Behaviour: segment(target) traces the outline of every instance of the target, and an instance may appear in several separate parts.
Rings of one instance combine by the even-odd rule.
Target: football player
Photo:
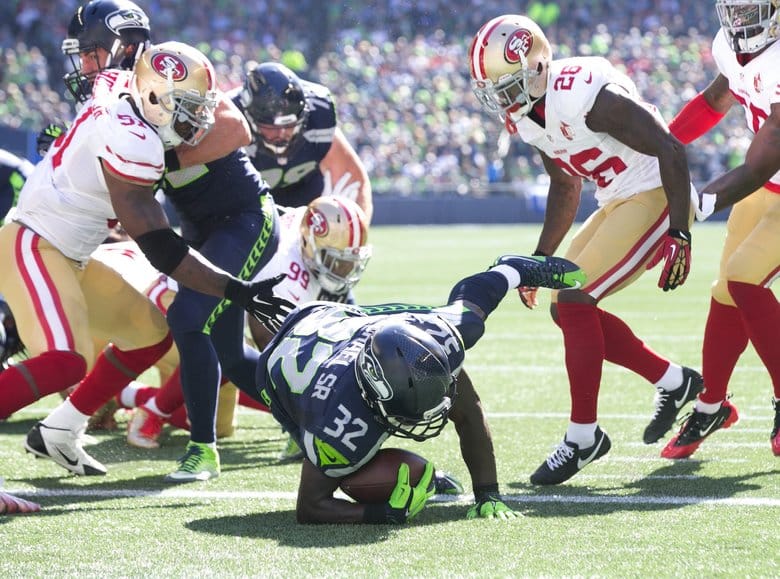
[[[462,454],[472,478],[475,501],[467,516],[508,518],[516,515],[501,501],[492,441],[478,397],[469,380],[460,373],[466,349],[472,347],[484,333],[484,322],[510,288],[522,285],[563,289],[584,284],[584,275],[573,263],[559,258],[545,257],[502,256],[490,270],[467,277],[453,286],[447,305],[435,308],[397,304],[363,307],[317,301],[294,310],[262,353],[257,370],[258,387],[276,419],[295,437],[304,452],[296,511],[299,523],[404,523],[418,514],[434,491],[432,468],[427,469],[416,487],[409,484],[408,467],[400,466],[398,483],[388,503],[363,505],[333,497],[343,478],[365,465],[391,435],[422,441],[438,435],[450,417],[456,425]]]
[[[20,191],[30,173],[33,171],[33,164],[27,160],[17,156],[4,149],[0,149],[0,225],[2,225],[6,219],[11,218],[9,214],[16,205]]]
[[[371,256],[372,250],[368,242],[368,220],[357,204],[344,197],[318,197],[305,207],[285,209],[280,207],[278,247],[272,258],[256,275],[256,279],[270,279],[286,273],[285,278],[275,286],[274,293],[296,305],[318,300],[343,301],[352,287],[357,284]],[[151,388],[133,392],[135,399],[140,401],[128,425],[127,439],[129,444],[144,448],[155,448],[159,446],[158,439],[165,421],[171,417],[184,402],[180,381],[173,375],[173,379],[165,381],[161,389]],[[252,333],[255,343],[262,348],[270,341],[272,334],[261,324],[252,325]],[[217,436],[227,431],[228,417],[220,399],[217,418]],[[257,404],[243,395],[243,403],[258,408]],[[126,403],[130,401],[131,391],[126,392]],[[104,251],[114,251],[110,245]],[[224,426],[220,427],[220,415]]]
[[[248,62],[244,87],[235,93],[234,102],[241,107],[249,123],[253,137],[253,143],[248,149],[252,161],[269,184],[275,199],[280,205],[292,207],[306,206],[310,201],[322,195],[344,195],[357,202],[370,222],[373,211],[371,186],[365,167],[337,124],[335,105],[331,93],[325,86],[300,79],[295,73],[282,64],[273,62],[258,63]]]
[[[669,125],[672,133],[686,145],[708,131],[736,104],[743,107],[748,128],[754,136],[741,165],[718,177],[703,188],[697,218],[704,219],[713,212],[735,204],[729,217],[718,277],[712,287],[710,307],[704,335],[702,369],[706,387],[695,402],[693,412],[661,452],[665,458],[685,458],[691,456],[705,439],[717,430],[729,427],[738,421],[738,411],[727,395],[728,382],[740,356],[750,341],[766,367],[773,384],[774,425],[769,436],[774,456],[780,456],[780,343],[777,339],[777,329],[780,324],[780,306],[770,287],[780,271],[780,75],[774,57],[780,54],[780,0],[718,0],[715,4],[721,27],[712,44],[712,54],[719,70],[717,77],[681,110]]]
[[[572,406],[569,425],[561,444],[531,476],[532,484],[548,485],[562,483],[610,450],[610,439],[597,423],[597,404],[604,359],[622,365],[648,380],[657,390],[655,414],[643,434],[646,444],[657,441],[670,429],[681,407],[702,389],[701,375],[650,350],[621,319],[598,306],[605,298],[629,286],[658,261],[664,262],[658,285],[666,292],[684,284],[690,265],[691,187],[684,148],[670,133],[654,107],[641,99],[632,81],[601,57],[578,57],[553,60],[551,46],[539,26],[524,15],[502,15],[487,22],[474,37],[469,54],[473,91],[485,109],[497,115],[509,134],[516,135],[538,150],[550,179],[544,223],[534,255],[553,255],[573,224],[579,204],[583,178],[594,183],[599,207],[578,230],[566,254],[589,276],[587,286],[553,295],[551,315],[562,330]],[[537,304],[534,288],[521,288],[521,299],[531,309]]]
[[[104,474],[106,469],[83,451],[80,435],[89,416],[105,402],[105,392],[114,393],[165,353],[172,342],[165,320],[150,302],[109,269],[88,258],[118,219],[156,268],[192,288],[248,306],[267,287],[243,281],[210,264],[170,228],[161,206],[154,199],[154,186],[165,169],[164,147],[182,143],[194,147],[214,123],[215,81],[212,65],[198,50],[180,43],[166,43],[146,49],[133,71],[110,69],[96,75],[91,96],[83,105],[66,134],[59,136],[23,186],[14,220],[0,228],[0,253],[4,274],[0,279],[0,288],[15,316],[20,335],[31,357],[0,373],[1,396],[15,398],[23,406],[44,395],[80,383],[71,396],[29,432],[24,447],[38,456],[47,457],[77,474]],[[99,322],[112,344],[94,359],[89,319]]]

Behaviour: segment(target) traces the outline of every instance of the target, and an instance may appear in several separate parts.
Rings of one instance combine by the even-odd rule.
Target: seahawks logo
[[[130,28],[140,28],[149,30],[150,28],[148,17],[143,13],[137,10],[131,9],[120,9],[108,14],[105,19],[105,24],[107,28],[113,32],[116,37],[120,36],[120,31]]]

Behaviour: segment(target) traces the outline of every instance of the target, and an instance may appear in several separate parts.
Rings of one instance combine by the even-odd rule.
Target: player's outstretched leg
[[[519,286],[532,287],[543,287],[560,290],[581,288],[585,284],[586,275],[576,264],[566,259],[557,257],[539,256],[504,255],[497,259],[493,267],[504,265],[510,266],[520,274],[521,280]]]
[[[665,390],[659,387],[655,399],[655,412],[643,435],[643,439],[646,444],[652,444],[661,439],[672,427],[682,407],[689,402],[695,400],[697,396],[703,389],[704,384],[702,376],[692,368],[682,367],[683,377],[682,384],[674,390]]]

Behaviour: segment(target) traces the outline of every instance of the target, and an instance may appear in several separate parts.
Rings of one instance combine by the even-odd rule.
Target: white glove
[[[360,181],[354,181],[350,183],[351,173],[348,171],[343,174],[335,184],[332,183],[332,177],[330,171],[326,170],[324,177],[322,196],[344,196],[356,202],[358,192],[361,185]]]
[[[714,211],[716,200],[716,194],[709,194],[705,193],[700,195],[698,201],[695,212],[696,221],[705,221]]]

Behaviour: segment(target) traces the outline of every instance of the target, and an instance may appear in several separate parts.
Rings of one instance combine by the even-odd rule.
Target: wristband
[[[364,505],[363,523],[371,524],[385,524],[389,522],[387,517],[386,506],[385,504],[380,503],[378,504],[368,504]]]
[[[473,490],[475,498],[475,502],[479,502],[491,498],[496,498],[500,495],[498,482],[493,484],[475,486]]]

